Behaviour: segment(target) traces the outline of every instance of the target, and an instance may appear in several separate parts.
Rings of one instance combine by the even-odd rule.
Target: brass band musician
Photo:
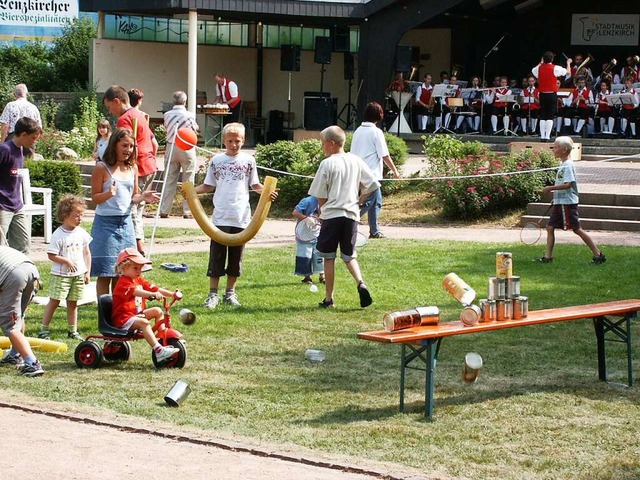
[[[621,116],[621,128],[622,134],[629,138],[629,134],[627,131],[627,126],[629,126],[631,131],[631,136],[636,137],[636,126],[638,107],[640,102],[638,93],[633,88],[634,78],[630,75],[625,78],[625,89],[620,93],[629,93],[633,95],[633,104],[626,104],[622,105],[620,114]]]
[[[500,86],[494,90],[490,90],[485,97],[487,104],[491,105],[491,119],[492,133],[495,134],[498,132],[498,117],[502,115],[503,125],[503,130],[505,135],[508,134],[510,122],[510,115],[508,110],[509,104],[508,102],[498,100],[498,96],[510,95],[511,91],[508,86],[508,79],[505,75],[500,78]]]
[[[628,77],[632,77],[632,83],[638,82],[640,71],[640,57],[637,55],[626,57],[627,65],[621,69],[620,78],[624,80]]]
[[[531,74],[527,79],[527,84],[525,88],[523,88],[520,94],[521,103],[522,103],[519,113],[522,131],[526,134],[528,131],[532,133],[536,132],[540,109],[539,90],[536,86],[536,78]],[[529,123],[529,130],[527,130],[527,123]]]
[[[600,89],[596,95],[595,99],[596,103],[596,109],[594,113],[594,118],[599,120],[600,128],[600,132],[613,133],[616,116],[616,110],[608,104],[607,97],[610,93],[608,82],[602,80],[599,85]]]
[[[583,77],[578,77],[576,87],[570,96],[570,107],[569,114],[564,117],[564,123],[567,128],[571,125],[571,119],[573,118],[575,122],[573,133],[576,135],[581,135],[582,130],[589,118],[589,108],[594,104],[593,93],[586,85],[586,79]]]
[[[415,96],[415,105],[418,123],[418,130],[421,132],[426,132],[430,117],[433,113],[435,102],[432,96],[433,87],[431,74],[427,73],[423,76],[423,81],[416,91]]]

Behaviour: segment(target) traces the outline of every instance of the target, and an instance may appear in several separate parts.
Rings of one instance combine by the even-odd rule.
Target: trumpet
[[[636,55],[634,56],[628,56],[626,60],[629,65],[636,65],[640,63],[640,56]]]

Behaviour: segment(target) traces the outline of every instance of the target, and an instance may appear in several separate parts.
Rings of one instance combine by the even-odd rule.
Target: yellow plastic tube
[[[61,342],[30,337],[26,337],[26,338],[30,345],[34,350],[39,350],[48,352],[59,353],[63,353],[67,352],[68,346]],[[0,336],[0,348],[11,348],[11,343],[8,337],[4,336]]]
[[[212,223],[204,210],[195,190],[195,188],[192,182],[186,182],[182,184],[182,190],[184,198],[186,199],[194,218],[205,234],[215,241],[223,245],[230,246],[237,246],[245,244],[257,234],[268,214],[271,204],[271,195],[276,189],[277,179],[268,175],[264,180],[263,189],[259,201],[249,225],[241,232],[234,234],[223,232],[214,225]]]

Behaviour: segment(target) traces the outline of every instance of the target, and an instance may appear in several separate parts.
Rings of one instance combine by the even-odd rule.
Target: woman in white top
[[[387,165],[395,178],[399,178],[400,174],[390,156],[383,133],[375,124],[383,120],[384,114],[381,105],[376,102],[370,102],[364,111],[363,122],[356,130],[353,135],[350,152],[362,158],[373,173],[376,180],[380,180],[383,176],[383,162]],[[378,188],[369,194],[369,195],[361,206],[360,217],[367,212],[370,232],[369,238],[385,238],[378,226],[378,219],[382,206],[382,190]]]

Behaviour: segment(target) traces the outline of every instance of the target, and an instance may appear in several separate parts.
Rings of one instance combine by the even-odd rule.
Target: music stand
[[[508,117],[507,112],[509,106],[508,104],[517,102],[517,99],[515,95],[504,95],[496,93],[496,97],[494,101],[497,102],[507,103],[507,104],[504,108],[504,115]],[[499,130],[494,133],[496,135],[501,133],[502,131],[505,136],[507,135],[519,136],[508,127]]]
[[[455,97],[458,89],[458,85],[438,84],[433,87],[432,96],[435,99],[440,103],[440,127],[432,133],[447,132],[451,134],[456,134],[444,126],[443,117],[443,106],[441,100],[442,98]]]
[[[620,94],[625,88],[624,84],[612,84],[611,87],[611,93],[614,94]]]
[[[609,106],[616,107],[621,107],[624,105],[634,105],[634,94],[630,93],[622,93],[620,94],[610,94],[605,97]]]
[[[477,88],[461,88],[461,97],[466,103],[469,108],[469,111],[463,112],[457,112],[457,115],[461,115],[465,117],[470,120],[478,114],[472,109],[471,105],[473,101],[478,99],[477,97],[478,93],[481,93],[481,90]],[[466,131],[467,134],[479,134],[479,131],[474,131],[470,132]],[[467,124],[473,128],[472,122]]]

